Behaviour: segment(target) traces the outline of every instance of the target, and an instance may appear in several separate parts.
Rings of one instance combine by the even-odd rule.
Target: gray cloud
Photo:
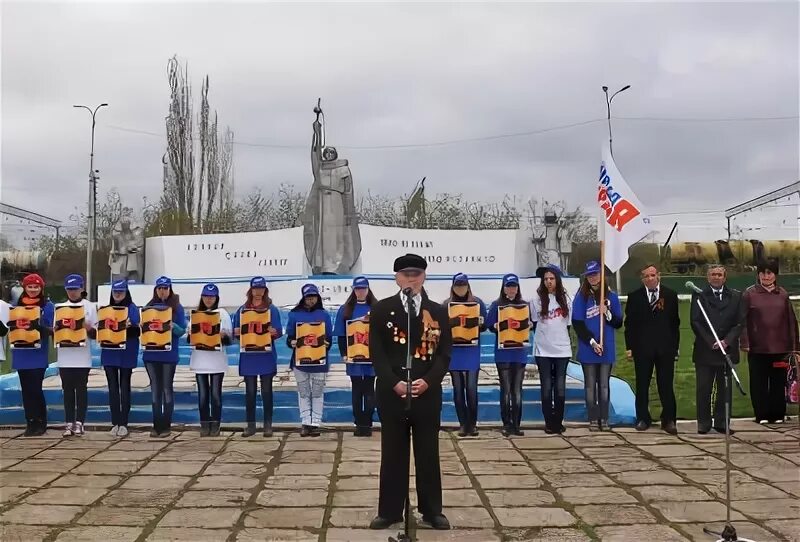
[[[284,180],[304,189],[311,181],[308,148],[315,97],[322,96],[328,122],[328,138],[350,160],[358,191],[408,193],[416,180],[425,175],[435,192],[462,192],[470,198],[498,198],[506,192],[591,205],[601,143],[607,134],[604,121],[530,136],[408,149],[359,149],[354,147],[432,142],[529,131],[605,117],[605,102],[599,86],[633,86],[614,101],[614,114],[619,117],[678,118],[794,117],[787,120],[732,122],[614,120],[616,162],[647,207],[654,213],[723,208],[798,179],[798,7],[796,3],[670,3],[442,4],[66,3],[2,3],[2,199],[63,219],[85,202],[90,120],[86,112],[72,109],[72,103],[110,103],[98,116],[96,166],[102,171],[101,190],[115,185],[126,198],[159,194],[164,139],[117,129],[121,127],[161,133],[169,95],[164,66],[173,52],[188,61],[198,97],[201,76],[210,74],[212,105],[241,142],[298,146],[286,149],[238,145],[234,153],[238,193],[257,187],[270,191]]]

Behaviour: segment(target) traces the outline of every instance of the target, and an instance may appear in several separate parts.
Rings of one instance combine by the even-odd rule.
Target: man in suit
[[[695,338],[692,358],[695,365],[696,382],[697,429],[699,434],[707,434],[712,428],[717,432],[724,433],[726,424],[725,400],[731,392],[730,387],[726,388],[725,381],[726,361],[697,303],[699,298],[724,348],[734,363],[739,362],[739,338],[743,325],[742,297],[740,292],[726,286],[726,268],[722,265],[711,265],[707,272],[708,285],[703,290],[701,294],[693,293],[691,311],[691,325]],[[715,382],[717,391],[714,406],[712,423],[711,402],[712,392]]]
[[[625,313],[625,328],[626,356],[634,361],[636,388],[636,429],[640,431],[648,430],[652,422],[649,410],[649,388],[655,368],[658,391],[662,406],[661,429],[670,434],[677,434],[676,422],[676,404],[673,386],[675,365],[678,355],[680,335],[679,328],[680,324],[677,293],[660,283],[660,273],[655,265],[647,265],[641,271],[641,278],[643,286],[628,295]]]
[[[446,310],[422,294],[427,261],[414,253],[398,257],[394,264],[395,278],[401,292],[373,304],[370,314],[370,355],[377,378],[376,389],[377,408],[381,424],[381,461],[378,515],[370,524],[370,529],[384,529],[402,520],[409,482],[409,446],[412,433],[415,460],[417,501],[423,520],[436,529],[450,529],[450,524],[442,512],[442,496],[438,438],[442,400],[441,382],[449,367],[451,348],[451,334]],[[408,347],[412,356],[410,390],[407,385],[405,369]]]

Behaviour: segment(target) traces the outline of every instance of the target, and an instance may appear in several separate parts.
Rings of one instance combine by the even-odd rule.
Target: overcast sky
[[[329,140],[350,163],[357,190],[406,195],[423,175],[432,192],[459,192],[473,199],[498,199],[504,192],[592,205],[602,141],[606,138],[604,83],[614,90],[628,83],[632,88],[615,98],[613,108],[614,120],[614,154],[620,170],[652,214],[723,208],[798,180],[798,3],[712,3],[348,4],[178,3],[48,3],[3,1],[2,13],[2,200],[62,219],[86,202],[90,114],[71,105],[109,103],[98,115],[95,167],[101,170],[101,193],[114,186],[134,205],[142,193],[157,198],[161,187],[164,123],[169,97],[165,63],[174,54],[187,61],[198,100],[202,76],[211,76],[210,104],[235,132],[235,181],[238,195],[260,186],[269,193],[285,181],[305,190],[312,181],[308,149],[316,97],[322,96]],[[421,144],[537,131],[595,119],[603,120],[531,135],[398,149],[366,149],[357,147]],[[707,119],[786,117],[778,120],[711,121]]]

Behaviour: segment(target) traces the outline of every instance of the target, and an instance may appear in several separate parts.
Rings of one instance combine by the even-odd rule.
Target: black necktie
[[[657,302],[657,290],[653,289],[648,291],[650,292],[649,302],[651,309],[654,310],[656,306]]]
[[[409,315],[414,316],[416,316],[416,306],[413,298],[409,296],[408,301],[408,307]]]
[[[722,290],[715,290],[714,293],[718,298],[722,302],[723,294]]]

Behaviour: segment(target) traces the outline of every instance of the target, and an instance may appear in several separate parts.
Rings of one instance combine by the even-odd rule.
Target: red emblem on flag
[[[513,329],[515,330],[520,328],[521,323],[518,321],[513,319],[509,319],[508,322],[509,329]]]
[[[118,330],[118,323],[116,320],[112,319],[106,319],[105,318],[104,323],[105,328],[109,330],[116,331]]]
[[[354,340],[356,344],[364,344],[364,345],[368,344],[369,332],[365,333],[355,332],[354,335]]]
[[[163,331],[163,322],[159,320],[154,320],[150,322],[148,327],[150,331],[154,331],[159,332]]]
[[[16,322],[17,329],[26,330],[30,329],[30,320],[28,319],[18,319]]]
[[[317,338],[312,335],[308,335],[303,338],[303,344],[306,346],[317,346]]]
[[[201,322],[200,325],[200,330],[203,334],[210,335],[212,332],[212,325],[208,322]]]
[[[75,323],[74,319],[68,318],[66,318],[61,320],[63,328],[75,329]]]

